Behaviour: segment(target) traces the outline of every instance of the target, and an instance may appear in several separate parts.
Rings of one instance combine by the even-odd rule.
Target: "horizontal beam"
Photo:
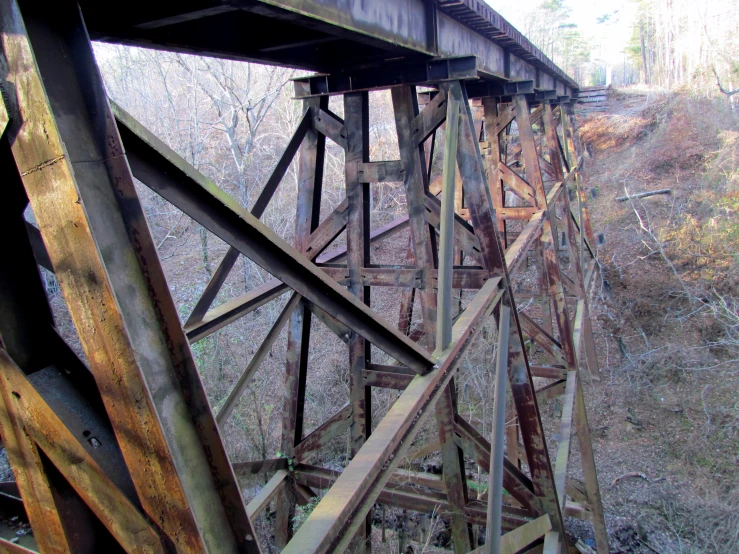
[[[382,492],[378,495],[377,503],[421,513],[449,514],[451,510],[445,494],[439,495],[422,491],[419,487],[429,486],[428,480],[432,475],[420,481],[407,476],[400,472],[395,472]],[[296,481],[300,484],[318,489],[329,489],[335,482],[341,473],[336,471],[298,463],[296,467]],[[465,509],[465,516],[468,523],[482,525],[486,524],[486,514],[484,505],[480,503],[470,503]],[[526,524],[527,520],[517,514],[503,512],[503,527],[508,530],[514,529]],[[410,486],[403,486],[403,483],[410,483]],[[442,485],[442,481],[438,479],[438,485]]]
[[[496,97],[501,99],[504,103],[510,101],[510,97],[516,94],[525,94],[533,100],[537,94],[534,89],[534,80],[528,80],[503,82],[479,81],[466,84],[468,98],[475,98]]]
[[[392,161],[381,161],[362,163],[357,164],[356,169],[359,182],[364,183],[389,182],[403,182],[405,178],[405,172],[402,166],[402,162],[397,159]]]
[[[421,288],[422,270],[414,268],[392,268],[370,267],[361,269],[360,286],[400,287],[405,288]],[[472,268],[465,266],[455,266],[453,270],[453,289],[460,289],[479,290],[490,277],[489,271],[479,268]],[[318,266],[330,277],[343,285],[349,285],[349,267],[342,267]],[[431,287],[438,288],[438,270],[432,270],[428,272],[432,281]]]
[[[398,390],[405,390],[413,379],[413,375],[402,374],[385,371],[381,371],[369,369],[370,370],[363,370],[362,375],[365,386],[369,386],[381,388],[386,388]]]
[[[279,458],[241,462],[235,462],[231,465],[237,477],[243,478],[254,475],[259,475],[267,473],[271,473],[280,470],[288,469],[288,459],[283,457]]]
[[[296,98],[301,99],[327,95],[332,95],[386,88],[402,85],[432,85],[444,81],[474,79],[478,79],[478,62],[476,56],[463,56],[448,58],[417,61],[387,62],[375,67],[347,70],[334,73],[294,78]]]

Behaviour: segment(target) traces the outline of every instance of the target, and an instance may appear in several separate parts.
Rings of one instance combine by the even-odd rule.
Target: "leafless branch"
[[[717,82],[717,84],[721,92],[729,97],[729,98],[735,94],[739,93],[739,89],[737,89],[730,91],[724,88],[719,77],[715,67],[712,67],[712,70],[716,78]]]

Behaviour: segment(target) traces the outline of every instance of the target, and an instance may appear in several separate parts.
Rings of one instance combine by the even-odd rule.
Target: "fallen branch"
[[[664,480],[664,477],[659,477],[655,479],[650,480],[644,473],[638,472],[629,472],[631,473],[626,473],[620,476],[613,480],[610,487],[612,490],[615,486],[620,480],[631,477],[637,477],[643,479],[649,483],[656,483]]]
[[[615,201],[623,202],[635,198],[641,198],[664,194],[671,194],[671,189],[661,189],[654,191],[649,191],[638,193],[632,194],[628,194],[625,196],[617,197]]]
[[[621,480],[625,478],[632,477],[638,477],[643,479],[649,482],[649,480],[644,473],[636,472],[631,472],[622,475],[616,478],[611,484],[611,488],[615,487],[616,484]]]

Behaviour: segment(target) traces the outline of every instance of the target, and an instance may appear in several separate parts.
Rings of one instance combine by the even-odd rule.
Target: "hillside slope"
[[[739,283],[739,115],[729,112],[728,103],[691,97],[688,92],[668,93],[642,89],[613,91],[605,114],[580,119],[581,138],[591,157],[585,162],[584,179],[592,191],[589,203],[594,230],[601,234],[599,252],[605,283],[597,293],[597,334],[601,355],[601,381],[591,383],[586,392],[602,490],[613,546],[624,552],[739,552],[739,395],[739,318],[737,314]],[[669,188],[672,194],[617,202],[617,196]]]

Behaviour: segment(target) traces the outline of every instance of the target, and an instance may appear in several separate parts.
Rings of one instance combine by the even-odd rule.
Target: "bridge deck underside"
[[[405,0],[397,2],[372,2],[328,0],[315,0],[297,3],[289,0],[216,2],[206,0],[172,3],[134,1],[112,18],[108,7],[98,2],[83,0],[80,4],[91,39],[271,64],[329,73],[391,61],[475,55],[479,58],[482,71],[491,77],[503,80],[534,80],[538,89],[557,90],[560,95],[570,94],[579,87],[576,83],[494,11],[473,1],[455,2],[453,7],[443,0]]]

